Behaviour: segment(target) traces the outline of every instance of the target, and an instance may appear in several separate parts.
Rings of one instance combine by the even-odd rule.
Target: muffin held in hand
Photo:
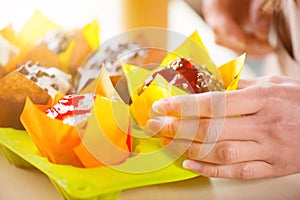
[[[145,81],[143,89],[146,89],[156,77],[158,75],[162,76],[172,85],[192,94],[201,93],[211,91],[217,91],[224,90],[223,83],[219,80],[217,80],[215,75],[211,71],[207,70],[205,66],[199,66],[194,64],[187,59],[180,57],[175,60],[170,62],[169,65],[165,68],[160,69],[152,73]]]
[[[138,125],[142,127],[146,125],[146,123],[149,118],[149,111],[153,102],[165,97],[184,94],[194,94],[212,91],[221,91],[225,90],[222,80],[218,79],[216,74],[215,74],[208,68],[204,65],[200,66],[190,61],[190,59],[182,57],[179,57],[170,61],[167,66],[158,66],[155,70],[150,71],[131,65],[124,65],[124,70],[127,71],[127,77],[129,82],[132,87],[137,86],[131,89],[131,96],[130,109],[132,114]],[[143,83],[140,85],[139,81],[143,79]],[[138,77],[143,77],[138,80],[137,81]]]
[[[203,43],[197,31],[195,31],[177,48],[173,52],[169,53],[155,69],[151,70],[125,63],[122,65],[128,84],[130,96],[130,112],[136,124],[142,129],[146,126],[146,124],[150,117],[152,104],[156,101],[167,97],[190,94],[196,94],[206,92],[235,90],[245,61],[245,54],[243,54],[237,58],[230,61],[220,66],[216,66],[210,57],[208,52]]]

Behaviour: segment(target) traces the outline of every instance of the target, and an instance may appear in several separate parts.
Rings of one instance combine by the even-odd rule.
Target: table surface
[[[290,200],[300,199],[300,174],[272,179],[265,179],[245,181],[241,181],[200,177],[184,181],[172,183],[149,186],[127,190],[122,192],[119,199],[121,200],[148,199],[206,199],[228,199],[232,200],[237,199],[279,199]],[[37,170],[21,169],[12,165],[5,159],[4,155],[0,152],[0,200],[33,200],[37,199],[50,200],[58,200],[63,199],[46,176]],[[202,38],[212,55],[211,55],[216,63],[221,63],[233,56],[237,56],[222,47],[217,47],[213,42],[213,38],[211,32],[193,11],[181,0],[173,0],[170,4],[170,14],[169,27],[173,30],[188,35],[195,29],[199,31]],[[14,15],[8,11],[12,8],[16,9],[27,6],[14,7],[16,2],[23,3],[28,1],[11,0],[5,4],[6,10],[0,8],[1,12],[0,14],[2,21],[6,18],[12,18]],[[104,20],[102,24],[102,28],[109,31],[103,32],[103,38],[108,37],[112,32],[116,34],[121,29]],[[255,77],[255,75],[247,65],[241,77]],[[43,12],[50,13],[54,11],[47,12],[47,8],[51,10],[51,6],[46,7],[41,4]],[[116,3],[118,0],[110,1],[98,1],[105,5],[112,2]],[[94,7],[92,14],[99,14]],[[81,2],[96,2],[96,0],[89,0]],[[105,16],[111,15],[114,13],[106,12]],[[68,19],[64,19],[63,23],[67,24]],[[26,9],[27,14],[33,10]],[[56,1],[51,1],[54,5]],[[87,9],[92,9],[90,5]],[[42,2],[36,0],[33,2]],[[19,24],[23,22],[21,16],[21,21]],[[75,8],[74,12],[78,12]],[[177,13],[185,13],[180,15]],[[61,11],[57,10],[58,14]]]
[[[174,199],[187,199],[224,200],[228,199],[232,200],[237,199],[254,199],[291,200],[300,199],[300,174],[272,179],[266,179],[243,181],[224,179],[207,178],[202,176],[189,180],[165,184],[154,185],[150,186],[137,188],[123,191],[118,200],[140,200],[155,199],[159,200]],[[0,153],[0,175],[1,179],[0,184],[0,200],[33,200],[37,199],[50,200],[59,200],[63,199],[46,176],[39,171],[34,169],[26,169],[18,168],[12,165],[7,161],[2,153]]]

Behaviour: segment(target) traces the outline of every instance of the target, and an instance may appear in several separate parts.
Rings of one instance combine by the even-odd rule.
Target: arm
[[[264,9],[265,5],[268,0],[192,0],[186,0],[205,20],[212,29],[214,31],[216,43],[231,49],[239,53],[247,52],[248,55],[257,56],[265,55],[273,50],[268,43],[268,36],[272,18],[272,12],[268,12]]]

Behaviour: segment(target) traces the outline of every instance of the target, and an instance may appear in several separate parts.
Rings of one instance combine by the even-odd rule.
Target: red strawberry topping
[[[159,70],[151,74],[146,80],[143,87],[148,87],[158,74],[164,77],[169,83],[190,93],[198,93],[207,92],[211,90],[215,90],[215,88],[221,90],[222,88],[221,83],[214,78],[216,77],[203,66],[202,67],[195,65],[188,60],[184,58],[179,58],[169,63],[167,67]]]
[[[91,94],[80,95],[76,94],[68,95],[59,100],[54,106],[50,108],[45,111],[47,115],[48,116],[53,119],[56,119],[61,120],[66,124],[70,124],[68,125],[74,126],[78,124],[87,120],[90,115],[90,112],[94,104],[95,94],[89,93]]]

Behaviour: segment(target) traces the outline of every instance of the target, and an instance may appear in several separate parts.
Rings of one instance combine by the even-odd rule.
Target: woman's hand
[[[272,12],[269,12],[264,9],[265,2],[269,0],[202,0],[202,12],[206,21],[212,28],[215,34],[215,39],[216,43],[231,49],[239,53],[247,52],[248,55],[257,56],[264,55],[272,51],[272,49],[269,45],[268,40],[268,36],[272,18]]]
[[[213,92],[191,95],[178,96],[159,100],[153,104],[152,114],[153,118],[148,121],[148,132],[161,138],[170,150],[184,155],[188,160],[184,161],[183,166],[188,169],[192,170],[209,177],[223,177],[237,179],[249,179],[267,177],[276,177],[300,172],[300,80],[284,77],[263,77],[256,80],[241,80],[237,91]]]

